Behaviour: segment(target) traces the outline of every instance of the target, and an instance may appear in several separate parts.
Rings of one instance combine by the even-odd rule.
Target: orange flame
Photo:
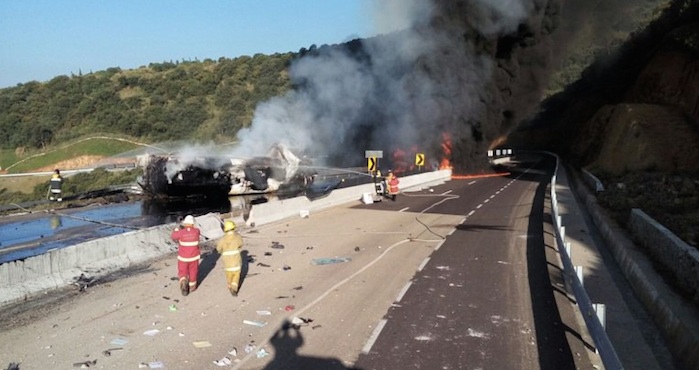
[[[442,155],[443,155],[439,165],[440,170],[448,169],[452,168],[450,161],[451,156],[452,152],[452,144],[450,135],[447,133],[442,133],[442,144],[441,142]]]

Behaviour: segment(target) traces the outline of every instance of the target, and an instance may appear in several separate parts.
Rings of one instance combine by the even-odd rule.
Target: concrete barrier
[[[658,263],[665,269],[679,289],[685,292],[690,296],[693,303],[699,307],[699,251],[682,240],[669,230],[639,209],[633,209],[630,214],[629,225],[633,236]]]
[[[655,267],[636,246],[621,227],[610,217],[598,203],[596,198],[591,194],[583,194],[587,209],[636,295],[649,313],[667,341],[670,349],[674,356],[684,368],[699,369],[699,321],[694,313],[697,310],[693,306],[688,308],[677,294],[666,288],[662,278],[653,272]]]
[[[73,283],[83,274],[92,277],[98,277],[175,252],[178,246],[169,238],[174,224],[168,224],[93,240],[59,249],[21,260],[0,264],[0,306],[28,299],[42,292],[67,286]],[[248,222],[260,225],[295,216],[299,217],[303,210],[310,217],[319,210],[354,201],[360,202],[363,192],[375,192],[373,183],[358,186],[334,190],[326,196],[312,201],[305,197],[299,197],[253,206]],[[401,191],[410,191],[446,182],[451,179],[451,170],[444,170],[401,177]],[[219,215],[209,214],[196,217],[196,224],[203,230],[202,235],[211,240],[221,235]],[[243,223],[242,215],[233,219],[238,223]]]

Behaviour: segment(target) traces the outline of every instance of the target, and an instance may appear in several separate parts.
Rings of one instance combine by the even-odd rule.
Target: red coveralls
[[[200,229],[189,225],[184,228],[173,231],[171,236],[173,240],[177,241],[179,245],[178,250],[178,276],[180,281],[187,278],[189,282],[189,291],[196,289],[200,254],[199,242],[200,238]]]

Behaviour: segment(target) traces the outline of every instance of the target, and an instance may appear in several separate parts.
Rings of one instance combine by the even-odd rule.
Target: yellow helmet
[[[232,221],[225,221],[223,230],[226,232],[230,231],[235,230],[236,226],[236,224]]]

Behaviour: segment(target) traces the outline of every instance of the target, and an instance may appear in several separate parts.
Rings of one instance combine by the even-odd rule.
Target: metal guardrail
[[[559,168],[560,159],[555,153],[545,153],[556,157],[556,167],[551,180],[551,200],[556,240],[560,256],[564,266],[564,277],[566,281],[572,289],[578,306],[603,363],[606,369],[611,370],[622,370],[623,367],[599,317],[594,305],[591,301],[584,288],[581,279],[572,263],[570,256],[570,243],[565,243],[565,227],[559,213],[556,192],[556,179]]]

